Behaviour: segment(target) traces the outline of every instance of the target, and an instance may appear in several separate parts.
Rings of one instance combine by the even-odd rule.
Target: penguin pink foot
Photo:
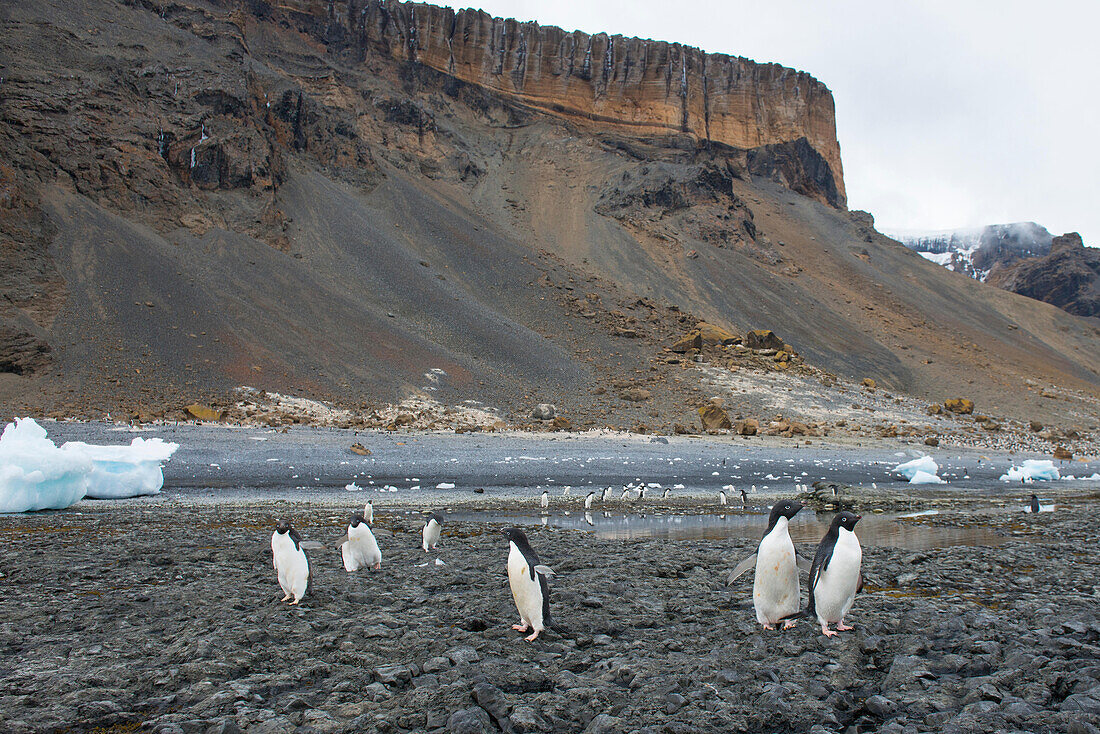
[[[837,636],[838,632],[828,628],[827,624],[822,624],[821,628],[824,635],[828,637]]]
[[[773,630],[776,628],[772,625],[768,624],[763,624],[762,627],[766,630]]]
[[[380,562],[376,564],[375,564],[373,568],[375,570],[381,570],[382,567]]]
[[[518,631],[525,632],[529,629],[529,625],[523,624],[514,624],[511,629]]]
[[[282,602],[286,602],[291,600],[292,596],[288,594],[281,599]]]
[[[837,624],[836,629],[840,631],[848,631],[854,629],[852,626],[847,626],[841,622]]]
[[[525,640],[529,642],[533,642],[538,636],[539,635],[539,631],[535,631],[530,635],[524,638]]]
[[[790,620],[785,622],[782,629],[787,630],[794,628],[796,625],[795,621]]]

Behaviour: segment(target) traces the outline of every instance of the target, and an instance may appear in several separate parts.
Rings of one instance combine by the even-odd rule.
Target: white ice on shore
[[[894,468],[894,472],[901,474],[913,484],[942,484],[947,482],[938,477],[938,465],[931,456],[927,455],[898,465]]]
[[[58,448],[47,436],[47,431],[31,418],[24,418],[7,425],[0,437],[0,512],[22,512],[49,509],[63,509],[84,498],[120,498],[158,493],[163,483],[161,463],[168,460],[179,445],[158,439],[135,438],[130,445],[100,446],[71,441]]]
[[[82,452],[92,460],[93,468],[88,477],[87,497],[95,499],[113,499],[158,494],[163,484],[162,462],[167,461],[179,447],[178,443],[166,442],[159,438],[146,439],[134,438],[130,446],[120,445],[94,445],[81,442],[68,442],[61,447],[64,451]]]
[[[1046,481],[1058,480],[1061,476],[1051,460],[1038,460],[1030,459],[1024,461],[1022,466],[1012,466],[1007,473],[1000,477],[1000,481],[1021,481],[1030,483],[1035,480]]]
[[[88,478],[93,469],[92,459],[84,453],[60,449],[48,438],[45,430],[30,418],[18,419],[6,425],[0,440],[0,512],[9,513],[49,509],[63,509],[85,497],[88,487]]]

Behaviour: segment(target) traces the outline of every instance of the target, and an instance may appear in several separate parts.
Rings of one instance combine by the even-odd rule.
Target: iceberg
[[[88,477],[87,497],[95,499],[113,499],[158,494],[163,484],[162,462],[167,461],[179,447],[178,443],[166,442],[159,438],[145,439],[139,437],[133,439],[131,445],[93,445],[80,442],[67,442],[61,447],[62,451],[83,453],[91,459],[93,465]]]
[[[909,484],[945,484],[947,482],[934,473],[927,472],[922,470],[917,470],[909,480]]]
[[[1031,482],[1035,480],[1048,481],[1058,480],[1061,476],[1051,460],[1025,460],[1022,466],[1012,466],[1007,473],[1000,477],[1000,481],[1014,481]]]
[[[0,439],[0,512],[7,513],[66,508],[86,497],[109,499],[158,494],[163,484],[162,462],[167,461],[180,445],[158,439],[135,438],[130,445],[94,445],[72,441],[58,447],[47,436],[47,431],[31,418],[18,419],[6,426]]]
[[[919,473],[923,473],[938,478],[938,466],[931,456],[923,456],[921,457],[898,465],[894,468],[894,472],[901,474],[912,483],[922,483],[920,482],[914,482],[914,477]],[[937,483],[943,483],[942,480]]]
[[[86,495],[93,466],[92,459],[84,453],[58,448],[47,436],[46,431],[31,418],[18,419],[7,425],[0,436],[0,512],[7,513],[66,508],[79,501]]]

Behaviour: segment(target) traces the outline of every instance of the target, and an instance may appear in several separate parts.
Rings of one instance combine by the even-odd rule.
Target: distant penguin
[[[372,568],[376,570],[381,569],[382,555],[376,539],[369,526],[364,514],[352,513],[349,520],[346,537],[339,542],[345,570],[352,573],[362,567]]]
[[[601,498],[601,502],[606,502],[612,490],[610,486],[604,488]]]
[[[562,494],[563,496],[567,496],[570,494],[571,486],[565,486]]]
[[[373,523],[373,500],[368,500],[365,506],[363,514],[363,518],[365,522],[369,524]]]
[[[301,537],[286,519],[279,519],[271,540],[274,568],[277,572],[279,584],[285,595],[281,601],[288,601],[292,599],[291,604],[297,605],[306,592],[309,575],[308,561],[301,547]]]
[[[544,490],[541,495],[540,506],[544,508],[548,507],[549,501],[549,495],[548,490]]]
[[[426,553],[430,549],[435,549],[439,542],[441,534],[441,529],[443,518],[440,514],[433,512],[425,524],[422,533],[423,540],[422,547]]]
[[[623,489],[622,493],[620,497],[620,501],[626,500],[625,499],[627,495],[630,491],[630,487],[624,486]]]
[[[584,501],[584,509],[587,510],[591,509],[594,499],[595,491],[590,491],[586,497]]]
[[[739,564],[726,580],[728,585],[750,568],[755,567],[753,600],[758,622],[766,629],[774,629],[776,624],[784,618],[797,614],[800,601],[799,568],[805,568],[805,562],[797,557],[788,529],[789,520],[794,517],[803,506],[798,500],[779,500],[772,508],[769,519],[769,524],[759,545],[757,553]],[[793,619],[784,622],[784,630],[794,626]]]
[[[720,490],[719,493],[719,501],[720,505],[725,506],[727,505],[727,500],[725,492]]]
[[[636,499],[639,501],[644,500],[646,489],[646,487],[642,486],[637,489],[638,495]]]
[[[747,494],[743,487],[740,491],[742,503],[742,507],[747,507]]]
[[[665,488],[662,495],[662,499],[670,499],[671,493],[671,489],[667,488]]]
[[[513,625],[513,629],[523,632],[532,631],[525,639],[533,642],[542,630],[551,625],[549,604],[550,598],[547,577],[555,573],[549,568],[540,564],[538,557],[531,547],[525,534],[517,528],[506,528],[501,531],[509,541],[510,550],[507,560],[507,571],[511,592],[520,615],[520,624]]]
[[[1040,504],[1038,498],[1036,494],[1032,494],[1030,498],[1030,509],[1029,507],[1031,513],[1040,513]]]
[[[805,611],[783,618],[787,620],[802,616],[816,616],[824,635],[833,636],[853,628],[843,624],[844,618],[850,609],[856,594],[862,587],[861,563],[862,555],[860,543],[854,533],[854,529],[861,516],[844,510],[836,515],[816,551],[809,577],[809,601]],[[828,629],[831,622],[837,625],[836,631]]]

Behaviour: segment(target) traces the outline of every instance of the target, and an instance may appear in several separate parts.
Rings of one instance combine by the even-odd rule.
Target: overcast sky
[[[707,50],[783,64],[811,73],[833,90],[849,207],[873,212],[879,230],[939,230],[1018,221],[1035,221],[1057,234],[1076,229],[1090,246],[1100,246],[1100,51],[1100,4],[1094,0],[986,0],[842,0],[651,1],[563,0],[483,0],[477,5],[490,14],[581,30],[681,42]]]

